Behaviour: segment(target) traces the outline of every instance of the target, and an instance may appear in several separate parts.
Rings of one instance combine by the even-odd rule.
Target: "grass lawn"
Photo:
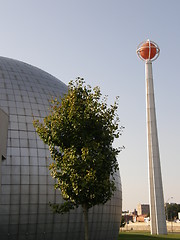
[[[139,233],[141,232],[135,233],[130,233],[128,232],[124,233],[125,232],[121,233],[120,232],[118,240],[160,240],[169,239],[180,240],[180,234],[174,234],[174,233],[166,235],[159,235],[154,236],[149,233]]]

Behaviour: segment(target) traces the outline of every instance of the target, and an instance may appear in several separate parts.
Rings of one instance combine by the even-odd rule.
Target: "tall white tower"
[[[149,181],[150,203],[150,207],[151,229],[151,234],[167,234],[167,230],[165,214],[164,201],[162,181],[160,161],[159,150],[158,138],[155,107],[154,91],[153,82],[152,66],[152,62],[159,57],[160,50],[157,44],[152,41],[148,40],[143,42],[138,46],[137,50],[137,54],[145,63],[145,69],[146,91],[146,103],[147,125],[147,137],[149,168]]]

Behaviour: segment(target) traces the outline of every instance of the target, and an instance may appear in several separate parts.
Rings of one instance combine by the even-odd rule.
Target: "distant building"
[[[139,216],[142,215],[148,215],[149,213],[149,204],[138,204],[137,209],[137,213]]]
[[[134,211],[130,212],[129,210],[123,211],[122,210],[122,215],[124,218],[124,220],[127,224],[129,221],[134,222],[142,222],[146,221],[149,214],[150,208],[149,209],[149,204],[138,204],[137,209],[138,210],[134,209]]]
[[[136,219],[137,222],[144,222],[147,216],[146,214],[144,215],[138,215]]]

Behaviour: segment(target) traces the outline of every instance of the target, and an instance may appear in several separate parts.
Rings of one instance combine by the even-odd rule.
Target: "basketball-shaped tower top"
[[[160,50],[158,46],[155,42],[151,41],[149,39],[145,41],[140,43],[137,48],[136,52],[140,59],[142,59],[142,60],[147,62],[148,61],[154,61],[159,56]]]

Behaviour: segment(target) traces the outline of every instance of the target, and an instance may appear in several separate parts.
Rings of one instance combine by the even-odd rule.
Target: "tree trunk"
[[[85,240],[89,240],[88,225],[88,209],[85,203],[84,205],[83,203],[82,207],[83,209],[84,223],[85,236]]]

